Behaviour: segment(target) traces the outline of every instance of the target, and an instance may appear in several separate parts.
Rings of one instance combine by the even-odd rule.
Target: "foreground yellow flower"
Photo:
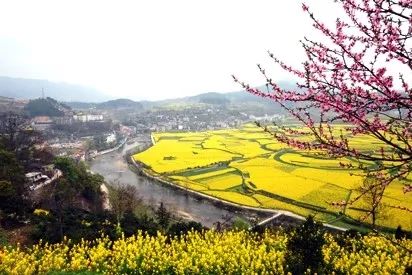
[[[58,244],[39,244],[27,249],[7,247],[0,249],[0,274],[42,274],[53,271],[89,271],[100,272],[104,274],[142,274],[147,273],[170,274],[203,274],[207,273],[228,274],[284,274],[284,256],[288,237],[287,233],[277,232],[273,233],[267,232],[261,235],[243,231],[239,232],[228,231],[222,233],[214,231],[192,232],[181,238],[174,238],[170,239],[160,233],[154,237],[147,236],[139,232],[136,236],[111,241],[106,236],[91,242],[85,241],[73,245],[67,240]],[[327,242],[323,249],[324,261],[329,270],[345,274],[405,274],[405,268],[412,265],[412,257],[409,251],[412,250],[412,240],[396,241],[373,235],[351,239],[344,239],[344,244],[330,235],[326,235]]]

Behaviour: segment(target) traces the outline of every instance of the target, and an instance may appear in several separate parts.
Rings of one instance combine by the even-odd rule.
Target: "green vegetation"
[[[60,109],[64,108],[68,108],[68,107],[61,105],[55,100],[51,98],[40,98],[38,99],[30,100],[28,104],[24,108],[27,113],[32,117],[39,116],[64,116],[64,112]]]
[[[25,209],[25,201],[24,197],[25,193],[25,180],[23,170],[16,159],[14,154],[4,149],[0,149],[0,161],[1,165],[0,172],[0,209],[6,213],[17,213],[22,214]]]
[[[313,272],[320,273],[324,272],[322,247],[323,247],[326,241],[322,229],[322,224],[315,222],[312,216],[309,216],[303,225],[297,228],[289,238],[286,246],[287,250],[285,257],[286,270],[294,274],[304,274],[306,270],[310,269]]]

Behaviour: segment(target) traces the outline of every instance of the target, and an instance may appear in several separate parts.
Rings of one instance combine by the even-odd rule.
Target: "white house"
[[[73,115],[73,119],[79,121],[84,122],[99,121],[103,121],[103,115],[95,114],[81,114],[79,115]]]
[[[106,143],[110,144],[111,143],[115,142],[116,141],[116,137],[115,133],[113,133],[109,135],[106,137]]]

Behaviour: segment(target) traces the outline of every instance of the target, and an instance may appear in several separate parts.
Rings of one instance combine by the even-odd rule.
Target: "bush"
[[[138,230],[141,230],[146,233],[152,236],[156,236],[158,229],[159,231],[159,226],[153,218],[151,217],[146,213],[142,215],[138,216],[133,213],[134,212],[129,211],[124,214],[124,215],[121,221],[121,228],[123,232],[123,234],[127,237],[131,236],[137,233]]]
[[[6,235],[4,231],[0,228],[0,247],[5,246],[8,244],[7,236]]]
[[[75,243],[81,241],[81,239],[90,240],[96,239],[103,234],[108,236],[112,239],[116,238],[115,231],[115,217],[109,213],[100,213],[96,214],[88,212],[78,208],[68,208],[59,213],[51,211],[46,215],[35,215],[32,220],[32,221],[35,226],[32,235],[32,239],[36,241],[41,239],[51,243],[62,241],[64,235]]]
[[[239,217],[236,217],[233,222],[232,224],[232,228],[236,230],[248,230],[250,228],[250,224],[245,220]]]
[[[188,233],[190,231],[195,231],[200,232],[203,228],[203,227],[200,223],[192,221],[187,222],[181,221],[176,223],[175,223],[170,226],[168,232],[169,235],[173,237],[176,236],[181,236]]]
[[[305,222],[294,231],[287,243],[287,249],[285,257],[285,269],[293,274],[304,274],[309,269],[313,272],[321,273],[323,266],[323,259],[322,248],[325,243],[324,233],[322,229],[322,225],[319,223],[314,221],[313,216],[308,216]]]

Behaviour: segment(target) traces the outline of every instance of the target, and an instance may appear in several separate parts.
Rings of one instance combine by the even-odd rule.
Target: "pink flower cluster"
[[[313,142],[302,141],[298,138],[304,131],[292,131],[285,129],[275,135],[278,140],[299,149],[322,149],[335,156],[347,156],[380,163],[374,176],[379,176],[385,184],[410,174],[412,166],[412,91],[410,83],[401,75],[396,76],[387,68],[403,66],[405,75],[412,73],[412,0],[339,0],[346,19],[338,18],[333,29],[318,20],[306,4],[301,5],[303,10],[313,21],[313,26],[322,33],[327,41],[320,42],[305,38],[302,44],[307,57],[301,68],[293,68],[270,53],[268,54],[280,67],[296,76],[300,79],[296,89],[291,90],[283,89],[272,80],[260,65],[257,65],[271,90],[266,92],[251,87],[235,78],[249,93],[275,101],[290,112],[290,114],[307,127],[314,138]],[[383,145],[373,152],[361,150],[350,145],[348,137],[361,134],[371,136]],[[335,134],[330,127],[335,123],[347,123],[351,125],[345,133]],[[400,79],[401,86],[394,84],[395,79]],[[412,188],[407,186],[405,192],[412,191]],[[368,173],[374,173],[369,168]]]

